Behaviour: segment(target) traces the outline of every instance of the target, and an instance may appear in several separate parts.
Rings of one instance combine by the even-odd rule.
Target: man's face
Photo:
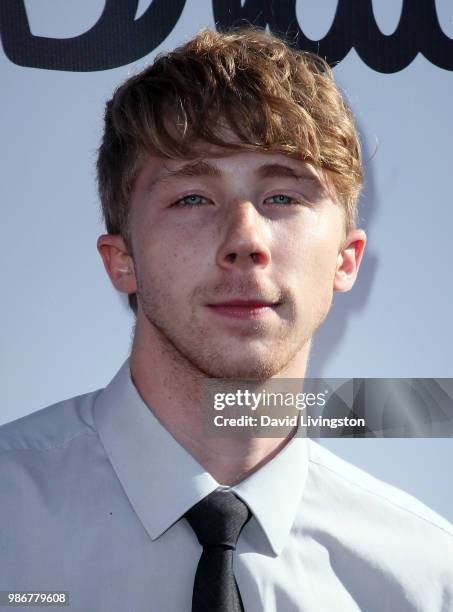
[[[344,234],[344,216],[339,204],[334,202],[314,169],[308,165],[281,154],[254,152],[235,152],[219,157],[208,148],[206,156],[194,162],[150,157],[137,177],[130,204],[130,232],[139,306],[137,327],[150,326],[182,356],[205,375],[222,378],[269,378],[284,370],[303,349],[328,312],[331,302],[339,252]]]

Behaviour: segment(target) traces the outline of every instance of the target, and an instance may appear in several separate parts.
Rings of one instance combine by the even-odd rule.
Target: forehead
[[[320,176],[321,172],[315,170],[313,166],[303,160],[304,155],[301,149],[298,154],[285,152],[275,144],[266,150],[263,145],[244,140],[222,115],[217,118],[213,127],[213,141],[203,139],[189,129],[187,133],[183,132],[175,117],[170,113],[166,113],[163,119],[165,129],[171,137],[180,142],[181,147],[174,158],[168,156],[168,152],[163,149],[155,155],[148,155],[146,165],[152,170],[158,171],[163,167],[173,170],[192,162],[206,160],[220,169],[225,171],[236,162],[246,170],[252,170],[255,166],[268,160],[273,159],[294,168],[310,167],[312,172],[316,176]],[[288,142],[287,145],[293,150],[297,149],[296,142]],[[149,150],[153,149],[153,144]]]
[[[285,178],[309,182],[323,188],[327,187],[325,174],[311,164],[282,153],[255,151],[233,150],[207,145],[205,150],[195,157],[179,159],[150,155],[144,160],[138,180],[143,188],[150,190],[163,182],[167,183],[193,177],[212,178],[221,178],[231,176],[237,177],[241,175],[254,179]]]

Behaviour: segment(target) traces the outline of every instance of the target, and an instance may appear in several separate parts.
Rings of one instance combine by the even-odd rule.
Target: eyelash
[[[201,205],[200,203],[197,204],[193,203],[183,202],[189,198],[199,198],[203,200],[208,201],[208,199],[203,196],[193,193],[195,194],[190,194],[181,198],[174,203],[173,206],[179,206],[183,208],[190,208],[197,207]],[[266,200],[273,198],[284,197],[293,201],[290,203],[285,201],[285,205],[301,204],[306,203],[302,200],[297,199],[282,193],[280,193],[268,197]]]
[[[199,198],[204,200],[208,200],[205,197],[197,194],[190,194],[188,195],[183,197],[178,200],[174,203],[175,206],[188,207],[196,207],[200,205],[201,204],[197,204],[185,202],[186,203],[182,204],[180,203],[183,202],[189,198]]]

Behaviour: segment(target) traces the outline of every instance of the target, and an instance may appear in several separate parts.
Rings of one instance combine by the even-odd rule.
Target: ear
[[[366,235],[364,231],[360,229],[355,229],[350,231],[343,243],[337,258],[337,265],[334,279],[333,290],[339,292],[345,292],[351,289],[355,282],[364,251],[366,242]]]
[[[120,292],[129,294],[136,293],[137,287],[134,266],[132,257],[128,253],[124,240],[120,235],[104,234],[99,237],[97,243],[97,248],[102,258],[107,273],[114,287]]]

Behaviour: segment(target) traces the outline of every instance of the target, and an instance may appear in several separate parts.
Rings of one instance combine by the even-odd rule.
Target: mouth
[[[280,306],[280,302],[269,302],[269,301],[250,299],[252,300],[234,300],[207,305],[211,311],[220,316],[238,319],[259,319],[276,310]]]

